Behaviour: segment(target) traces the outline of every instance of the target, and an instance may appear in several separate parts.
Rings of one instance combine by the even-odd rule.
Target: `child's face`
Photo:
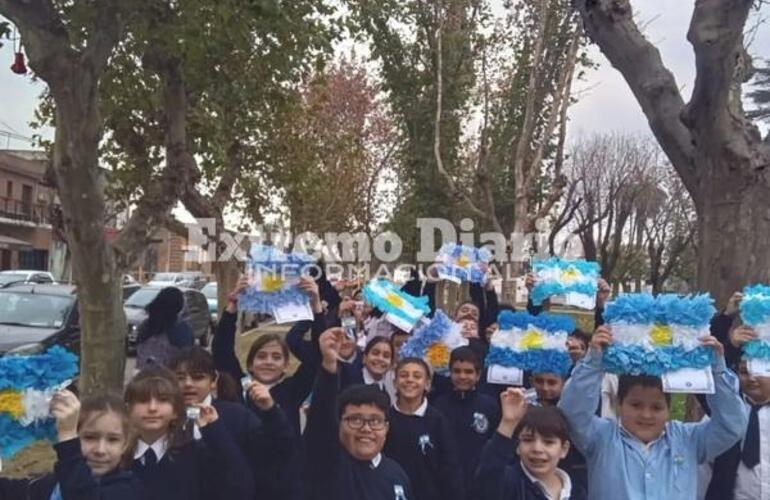
[[[659,388],[636,385],[630,389],[620,405],[620,421],[624,428],[644,443],[649,443],[659,438],[669,417],[669,409],[664,394]]]
[[[174,409],[173,403],[169,400],[162,400],[152,396],[147,402],[135,402],[130,404],[129,411],[130,418],[134,427],[138,430],[140,434],[161,434],[167,432],[171,423],[178,417]]]
[[[770,400],[770,377],[759,377],[751,375],[748,371],[746,362],[742,361],[739,367],[738,373],[740,380],[740,387],[742,392],[752,400],[755,404],[762,404]]]
[[[461,321],[461,333],[463,337],[468,338],[478,338],[479,334],[478,329],[478,321],[471,319],[465,319]]]
[[[559,400],[564,384],[564,379],[556,374],[546,373],[536,373],[531,377],[531,382],[537,394],[538,400],[542,404],[554,404]]]
[[[472,391],[478,383],[480,378],[480,375],[473,363],[468,361],[457,361],[451,365],[450,377],[454,388],[459,391]]]
[[[250,367],[250,371],[253,377],[260,383],[269,385],[274,383],[281,379],[284,374],[288,361],[284,353],[281,345],[275,341],[271,341],[266,344],[255,354]]]
[[[341,445],[351,456],[358,460],[367,461],[371,460],[380,453],[384,445],[388,429],[388,424],[384,412],[376,406],[371,404],[345,406],[339,428],[339,437]]]
[[[78,431],[81,445],[81,451],[94,476],[102,476],[117,468],[126,449],[128,442],[127,431],[124,427],[122,417],[114,412],[109,411],[101,413],[97,413],[83,422]]]
[[[373,377],[380,378],[385,375],[392,363],[392,353],[390,345],[384,342],[379,342],[370,348],[368,353],[364,356],[363,363]]]
[[[203,373],[191,373],[182,367],[176,371],[176,375],[180,390],[182,393],[185,405],[192,405],[201,403],[211,394],[216,390],[216,378],[212,378],[211,375]]]
[[[394,362],[398,362],[399,358],[399,353],[403,345],[405,344],[409,337],[409,334],[401,332],[397,332],[399,333],[394,333],[392,339],[392,343],[394,351]]]
[[[554,473],[558,465],[559,461],[565,458],[569,450],[569,442],[561,439],[555,436],[544,436],[529,429],[523,429],[519,436],[517,452],[521,459],[522,463],[530,473],[538,479],[546,477]]]
[[[469,303],[465,303],[459,307],[455,316],[455,321],[461,321],[466,319],[470,319],[478,322],[480,314],[478,308],[475,304]]]
[[[586,345],[579,339],[573,336],[568,337],[566,342],[568,353],[571,358],[573,362],[577,362],[586,355]]]
[[[396,375],[396,386],[398,397],[410,400],[420,399],[423,398],[429,388],[429,384],[428,377],[423,366],[415,363],[408,363],[400,368]]]

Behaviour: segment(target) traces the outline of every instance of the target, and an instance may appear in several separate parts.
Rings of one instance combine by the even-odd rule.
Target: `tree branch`
[[[697,191],[697,173],[694,161],[693,136],[681,120],[684,103],[673,75],[664,65],[659,52],[643,35],[634,21],[630,0],[575,0],[574,4],[583,19],[586,31],[610,62],[623,76],[643,110],[658,141],[682,179],[689,192],[694,195]]]

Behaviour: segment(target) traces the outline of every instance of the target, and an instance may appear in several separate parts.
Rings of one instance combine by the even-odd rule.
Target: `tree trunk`
[[[576,0],[575,5],[583,18],[586,31],[616,69],[622,74],[647,117],[652,131],[695,202],[698,218],[698,289],[711,292],[720,307],[734,291],[749,283],[770,281],[770,256],[766,236],[770,226],[770,168],[770,137],[762,138],[758,129],[746,118],[741,101],[741,85],[751,77],[751,61],[743,46],[743,33],[750,9],[755,2],[751,0],[700,0],[696,2],[687,37],[695,50],[696,78],[690,103],[685,104],[673,75],[663,64],[659,52],[643,35],[636,24],[630,0]]]
[[[711,290],[720,305],[724,305],[734,291],[741,290],[744,285],[759,282],[770,283],[770,253],[767,236],[770,232],[770,183],[765,172],[760,171],[754,175],[743,178],[723,167],[723,175],[715,178],[710,184],[704,186],[704,198],[698,205],[699,250],[698,269],[698,289]],[[725,167],[727,162],[723,159]]]

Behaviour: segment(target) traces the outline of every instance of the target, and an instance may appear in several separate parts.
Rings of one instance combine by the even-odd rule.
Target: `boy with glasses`
[[[373,500],[413,500],[408,477],[398,464],[381,453],[389,427],[387,416],[389,405],[388,396],[374,386],[353,385],[337,396],[339,377],[338,361],[340,348],[345,334],[341,328],[331,328],[322,334],[319,340],[322,362],[314,390],[305,434],[308,462],[305,469],[307,482],[304,499]]]

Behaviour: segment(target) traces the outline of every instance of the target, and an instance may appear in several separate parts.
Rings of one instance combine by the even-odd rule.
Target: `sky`
[[[649,133],[647,122],[639,106],[619,73],[611,67],[595,46],[590,49],[591,58],[600,66],[587,74],[585,80],[575,85],[580,100],[571,108],[570,115],[569,140],[573,141],[585,135],[608,132]],[[689,98],[694,83],[694,57],[692,49],[686,38],[694,0],[633,0],[638,23],[645,26],[645,34],[660,50],[664,63],[673,73],[685,99]],[[0,51],[0,131],[4,130],[30,137],[33,132],[29,125],[39,96],[43,88],[42,82],[35,82],[28,76],[16,76],[8,68],[13,61],[12,44],[6,42]],[[752,55],[770,59],[770,24],[764,22],[758,30],[756,38],[749,50]],[[29,146],[21,141],[9,141],[0,133],[0,148],[25,148]],[[764,4],[759,15],[770,19],[770,5]]]

